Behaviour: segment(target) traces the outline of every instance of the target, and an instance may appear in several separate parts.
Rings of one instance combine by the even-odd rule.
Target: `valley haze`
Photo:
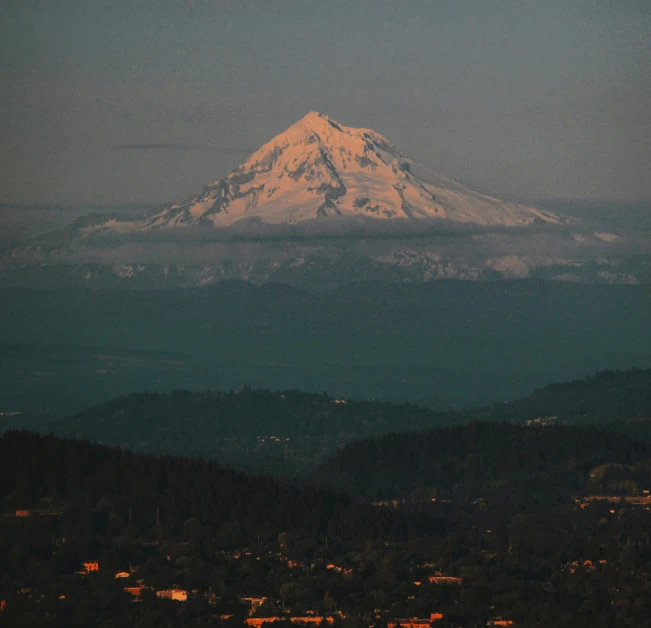
[[[260,148],[233,171],[182,202],[146,209],[80,216],[68,226],[7,247],[0,256],[0,319],[6,344],[4,396],[9,409],[60,415],[135,389],[228,389],[249,385],[282,389],[292,387],[360,398],[434,399],[443,407],[516,398],[550,382],[590,375],[597,369],[651,367],[650,230],[622,228],[602,220],[496,198],[429,171],[402,155],[385,137],[370,129],[345,127],[326,115],[311,112]],[[83,382],[83,392],[75,393],[72,382]]]

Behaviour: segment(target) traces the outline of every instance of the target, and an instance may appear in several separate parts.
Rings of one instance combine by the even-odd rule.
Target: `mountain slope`
[[[430,172],[408,160],[383,136],[369,129],[345,127],[323,114],[311,112],[260,148],[245,162],[225,177],[205,187],[200,194],[186,201],[153,213],[135,224],[113,220],[102,224],[100,228],[118,230],[147,230],[158,227],[174,227],[191,225],[228,226],[242,219],[258,219],[268,223],[293,224],[302,221],[333,216],[363,216],[377,219],[412,218],[447,219],[455,222],[488,225],[519,226],[537,222],[556,223],[561,221],[553,213],[514,203],[505,202],[474,191],[458,183]]]
[[[203,553],[273,539],[281,532],[314,535],[332,534],[347,525],[350,532],[353,518],[366,522],[354,532],[361,538],[375,538],[386,532],[387,524],[398,534],[404,534],[404,517],[376,512],[341,495],[283,484],[269,477],[253,476],[221,467],[214,461],[165,456],[147,456],[79,441],[21,431],[4,433],[0,438],[0,497],[4,509],[42,508],[44,503],[51,503],[77,529],[74,541],[91,534],[91,546],[104,541],[94,535],[92,523],[79,517],[79,512],[88,509],[106,514],[105,521],[116,518],[132,525],[130,534],[161,539],[162,532],[176,532],[176,540],[188,541],[188,521],[199,520],[214,527]],[[107,529],[115,531],[115,524]]]

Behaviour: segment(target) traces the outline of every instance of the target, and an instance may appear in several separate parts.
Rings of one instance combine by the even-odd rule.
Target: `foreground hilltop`
[[[512,425],[505,423],[483,422],[426,431],[385,435],[378,438],[350,443],[321,465],[311,478],[317,485],[367,499],[402,499],[410,497],[419,500],[443,499],[468,500],[484,499],[494,504],[515,502],[526,508],[570,499],[575,495],[641,496],[651,481],[648,463],[650,445],[598,429],[558,425],[549,427]]]
[[[95,228],[148,230],[153,228],[198,225],[224,227],[243,219],[257,219],[267,223],[288,224],[334,216],[382,219],[443,219],[455,222],[485,225],[520,226],[536,222],[559,223],[559,218],[552,213],[515,203],[510,203],[479,193],[452,180],[430,172],[404,157],[385,137],[370,129],[346,127],[319,112],[312,112],[269,141],[225,177],[212,183],[190,199],[155,212],[144,219],[130,223],[112,221],[96,225]]]

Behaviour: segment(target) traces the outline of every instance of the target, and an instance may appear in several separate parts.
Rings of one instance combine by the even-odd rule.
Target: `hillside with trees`
[[[374,505],[315,488],[286,486],[268,478],[230,471],[208,460],[138,454],[82,442],[11,431],[0,438],[0,624],[4,626],[105,627],[119,625],[135,626],[244,628],[266,619],[282,627],[301,626],[305,618],[328,618],[334,628],[372,628],[412,617],[437,618],[432,627],[482,627],[498,617],[516,627],[550,626],[595,628],[648,626],[651,613],[651,511],[646,498],[594,499],[593,492],[631,491],[623,472],[640,472],[648,454],[646,446],[589,429],[561,427],[537,428],[485,424],[391,437],[344,448],[350,459],[346,469],[363,468],[375,449],[372,470],[383,479],[402,468],[394,483],[396,490],[407,486],[409,472],[441,491],[438,497],[416,492],[405,501],[376,500]],[[427,457],[438,456],[436,476],[428,475]],[[404,444],[409,446],[392,465],[391,459]]]
[[[651,370],[630,369],[626,371],[603,371],[584,379],[547,386],[520,400],[476,409],[443,412],[411,404],[353,400],[291,390],[281,391],[259,390],[248,388],[227,392],[194,392],[179,390],[168,393],[132,393],[91,407],[84,411],[48,425],[42,429],[60,436],[87,439],[138,451],[214,458],[227,466],[253,472],[269,473],[287,478],[297,478],[308,473],[347,443],[401,432],[418,431],[479,421],[510,422],[516,424],[549,425],[556,424],[597,425],[614,432],[647,441],[651,440]]]
[[[324,394],[304,393],[296,390],[286,391],[253,390],[246,387],[239,391],[194,393],[180,390],[169,393],[135,393],[97,405],[47,427],[56,435],[91,440],[141,451],[216,458],[225,465],[256,472],[268,472],[292,477],[298,472],[310,468],[348,442],[397,431],[422,430],[444,424],[453,418],[441,413],[413,405],[336,399]]]
[[[345,496],[307,487],[299,488],[280,483],[266,476],[252,476],[222,467],[214,461],[182,457],[142,455],[70,439],[63,439],[26,432],[7,432],[0,440],[0,489],[4,507],[10,510],[38,508],[44,498],[56,510],[92,512],[91,520],[71,522],[75,529],[71,534],[76,540],[87,539],[89,551],[96,550],[96,534],[109,528],[116,534],[132,531],[152,540],[168,537],[187,539],[187,520],[211,521],[213,528],[209,534],[199,528],[195,529],[197,542],[222,549],[250,544],[257,540],[270,539],[287,530],[299,536],[339,535],[348,532],[372,539],[381,535],[406,536],[401,520],[388,513],[384,518],[366,506],[357,505]],[[359,531],[354,527],[359,518]]]
[[[480,422],[423,432],[389,435],[375,439],[351,443],[320,467],[313,477],[314,483],[368,499],[424,499],[483,500],[523,508],[527,504],[562,502],[582,493],[623,494],[631,489],[642,490],[651,486],[651,471],[647,459],[651,451],[650,446],[623,436],[596,429],[567,426],[519,426],[506,423]]]
[[[501,420],[522,423],[535,420],[583,425],[606,425],[633,420],[651,420],[651,369],[633,369],[624,370],[611,370],[601,371],[592,376],[563,383],[554,383],[536,390],[529,396],[512,402],[490,406],[467,414],[475,419]]]

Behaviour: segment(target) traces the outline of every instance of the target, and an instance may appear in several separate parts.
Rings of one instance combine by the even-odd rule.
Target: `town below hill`
[[[625,438],[609,436],[591,429],[524,427],[486,424],[483,428],[468,426],[430,434],[423,440],[441,443],[443,475],[429,485],[439,492],[415,492],[398,499],[357,500],[321,489],[290,487],[268,478],[229,471],[207,460],[130,453],[97,445],[22,432],[9,432],[0,437],[0,565],[0,622],[7,626],[137,626],[242,628],[279,622],[279,626],[320,624],[349,628],[421,628],[495,626],[647,626],[650,613],[651,505],[647,490],[617,475],[623,461],[641,473],[650,464],[648,447]],[[496,458],[504,457],[491,431],[519,454],[500,466],[483,452],[495,447]],[[413,475],[425,470],[422,456],[405,451],[400,463]],[[376,481],[360,473],[357,493],[371,494]],[[475,478],[483,463],[484,483],[466,487],[464,477]],[[455,472],[460,481],[447,493],[443,488]],[[515,474],[527,479],[516,485],[530,490],[512,491]],[[391,442],[378,442],[379,448],[391,455]],[[541,445],[529,456],[526,449],[541,438]]]

